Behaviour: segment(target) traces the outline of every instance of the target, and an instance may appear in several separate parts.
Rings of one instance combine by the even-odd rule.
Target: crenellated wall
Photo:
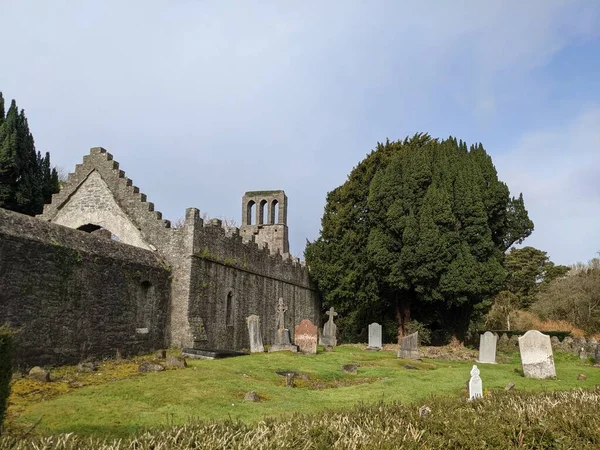
[[[245,319],[251,314],[260,315],[264,344],[272,344],[275,333],[275,315],[278,299],[282,297],[287,307],[286,324],[292,333],[295,326],[303,319],[310,319],[315,323],[319,323],[320,296],[310,279],[307,268],[296,259],[271,253],[267,245],[259,245],[254,242],[243,242],[238,229],[227,232],[222,228],[219,220],[213,220],[204,225],[198,211],[192,208],[188,212],[188,217],[194,217],[194,240],[191,273],[190,299],[188,304],[192,336],[198,346],[213,349],[229,349],[240,350],[250,348]]]

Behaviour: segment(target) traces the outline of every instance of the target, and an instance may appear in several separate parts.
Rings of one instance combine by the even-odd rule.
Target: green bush
[[[469,402],[464,398],[433,398],[414,404],[386,403],[359,405],[348,411],[328,411],[312,415],[295,414],[290,416],[264,420],[256,424],[247,424],[237,421],[193,422],[183,426],[155,428],[126,439],[104,439],[92,437],[80,437],[72,433],[49,437],[32,437],[25,439],[10,437],[0,438],[0,450],[22,450],[34,448],[49,450],[101,449],[105,450],[128,449],[211,449],[216,448],[239,449],[329,449],[503,449],[516,448],[539,449],[600,449],[600,417],[597,413],[597,406],[600,402],[600,391],[575,390],[550,393],[493,392],[484,398]]]
[[[13,334],[9,329],[2,327],[0,330],[0,430],[2,429],[2,425],[7,405],[10,388],[10,384],[12,373],[13,339]]]

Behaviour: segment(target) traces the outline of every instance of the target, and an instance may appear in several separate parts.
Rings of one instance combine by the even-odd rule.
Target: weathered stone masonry
[[[87,357],[114,356],[117,349],[126,354],[148,351],[164,346],[170,288],[170,273],[156,255],[148,251],[64,227],[46,223],[34,218],[0,209],[0,323],[7,323],[20,331],[17,336],[18,341],[17,364],[25,366],[76,362]]]
[[[39,315],[53,321],[53,333],[71,333],[85,321],[91,321],[105,306],[113,311],[126,311],[114,320],[100,320],[105,336],[87,333],[85,348],[90,357],[118,349],[134,352],[169,345],[179,347],[198,346],[211,349],[239,350],[249,348],[245,317],[253,313],[261,316],[264,343],[270,344],[275,332],[274,318],[278,298],[283,297],[289,308],[289,329],[305,317],[318,322],[320,303],[319,295],[310,280],[307,269],[287,253],[287,198],[283,191],[254,191],[243,197],[243,229],[224,230],[216,219],[204,224],[197,208],[188,208],[183,225],[174,229],[125,175],[111,155],[101,148],[93,148],[68,178],[67,182],[37,220],[5,212],[0,216],[0,227],[13,244],[3,246],[3,256],[13,261],[15,267],[27,266],[33,257],[39,269],[32,267],[20,277],[14,270],[10,273],[26,285],[29,278],[38,280],[30,290],[29,304],[34,306]],[[86,249],[76,248],[84,256],[93,252],[96,264],[102,263],[94,270],[87,259],[70,276],[74,277],[73,286],[81,286],[54,295],[68,303],[78,296],[85,296],[86,306],[95,305],[89,318],[84,316],[86,310],[54,309],[46,310],[45,290],[58,284],[45,284],[45,274],[36,271],[52,273],[56,249],[53,234],[61,235],[66,242],[81,242]],[[134,304],[147,286],[126,283],[129,265],[122,263],[123,258],[144,267],[151,261],[155,271],[146,274],[156,300],[152,325],[147,335],[136,334],[133,317]],[[57,346],[61,336],[49,334],[46,339],[34,338],[30,345],[39,349],[27,360],[33,363],[40,359],[69,360],[81,356],[83,343],[78,341],[76,347]],[[18,288],[0,298],[12,307],[10,314],[0,310],[0,322],[20,323],[27,329],[27,340],[46,320],[31,321],[25,313],[17,320],[15,305],[20,302]],[[262,204],[270,217],[255,216],[257,223],[249,225],[246,213],[249,200]],[[23,254],[15,243],[20,239],[40,249]],[[0,275],[0,283],[5,284],[11,276],[3,271]],[[31,233],[26,233],[18,223],[27,223]],[[99,236],[118,236],[119,243]],[[138,267],[133,273],[144,272]]]

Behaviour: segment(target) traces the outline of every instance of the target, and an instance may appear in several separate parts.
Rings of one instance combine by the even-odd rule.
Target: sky
[[[82,1],[0,0],[3,41],[0,74],[0,91],[25,109],[38,151],[50,151],[53,164],[70,173],[91,147],[104,146],[164,217],[176,222],[191,205],[208,215],[241,221],[241,199],[245,191],[283,189],[288,197],[288,221],[291,253],[302,258],[306,240],[317,239],[327,193],[345,182],[350,171],[380,142],[423,132],[442,138],[452,135],[469,143],[481,142],[492,157],[502,181],[506,182],[514,196],[522,192],[536,231],[523,243],[547,251],[554,263],[569,264],[593,258],[600,249],[600,0],[541,0],[515,1],[445,0],[429,1],[340,0],[291,2],[259,0]]]

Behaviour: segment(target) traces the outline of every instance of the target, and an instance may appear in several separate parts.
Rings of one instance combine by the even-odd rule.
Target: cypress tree
[[[44,203],[50,201],[51,195],[59,191],[58,175],[55,169],[51,168],[49,152],[43,158],[40,152],[36,152],[34,142],[24,110],[18,111],[17,103],[13,99],[5,116],[3,99],[0,92],[0,207],[31,215],[42,213]]]

